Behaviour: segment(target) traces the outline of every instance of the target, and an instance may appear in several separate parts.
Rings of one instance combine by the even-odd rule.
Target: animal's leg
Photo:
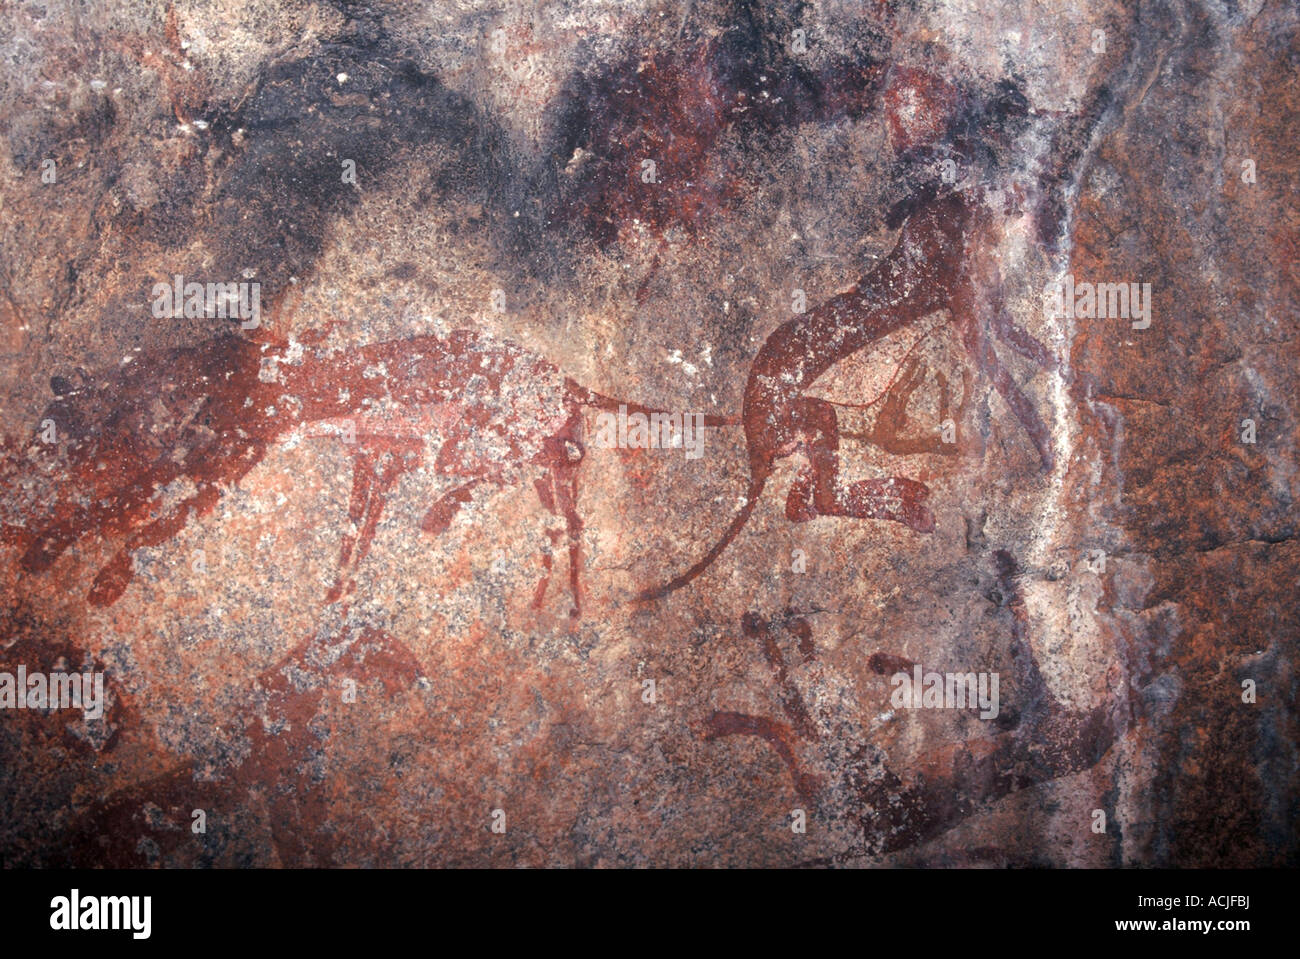
[[[918,357],[910,356],[904,365],[896,388],[890,390],[886,396],[877,417],[873,434],[879,438],[897,441],[906,428],[908,420],[907,407],[916,390],[924,381],[927,370]],[[875,443],[880,446],[878,438]]]
[[[349,518],[357,533],[347,533],[342,538],[336,582],[326,595],[326,602],[334,602],[356,585],[351,577],[367,555],[388,497],[403,473],[419,464],[420,452],[415,444],[386,443],[378,448],[360,448],[353,456],[354,470],[349,509]]]
[[[501,485],[507,481],[501,468],[493,468],[476,452],[473,439],[478,425],[473,422],[460,422],[440,448],[434,463],[434,469],[439,475],[462,478],[463,482],[440,497],[427,511],[421,522],[421,530],[437,536],[446,531],[462,506],[469,502],[476,487],[485,481]],[[474,413],[476,418],[484,412],[480,410]]]
[[[474,488],[487,478],[481,476],[473,478],[441,496],[426,513],[421,522],[421,528],[424,532],[436,535],[440,534],[448,529],[452,520],[461,507],[471,499]]]
[[[61,503],[48,524],[34,535],[17,537],[28,544],[20,562],[25,572],[45,572],[74,543],[83,535],[82,530],[98,528],[104,537],[128,534],[141,520],[142,513],[159,499],[157,491],[185,473],[185,466],[160,457],[150,464],[147,479],[137,479],[120,487],[88,506],[81,506],[69,501]]]
[[[750,612],[741,619],[744,635],[758,640],[781,691],[781,705],[790,720],[789,725],[768,718],[731,711],[716,711],[710,716],[704,735],[706,741],[733,735],[754,735],[766,740],[789,769],[796,788],[801,795],[811,798],[821,786],[818,776],[800,771],[795,751],[798,739],[809,741],[817,738],[815,727],[798,690],[789,678],[786,662],[774,634],[779,625],[798,638],[800,651],[807,657],[813,653],[811,634],[807,621],[789,611],[784,621],[767,621]]]
[[[936,371],[936,379],[939,385],[939,423],[931,435],[903,436],[908,420],[906,410],[912,396],[924,380],[927,368],[918,357],[911,357],[904,365],[897,380],[884,397],[873,427],[869,431],[857,432],[843,431],[842,438],[864,441],[895,455],[933,454],[938,455],[957,455],[964,451],[963,444],[945,442],[938,432],[949,418],[959,419],[969,396],[969,382],[963,393],[963,401],[954,418],[952,408],[952,388],[946,377]]]
[[[760,737],[770,745],[789,769],[797,791],[803,796],[810,798],[816,794],[820,785],[818,777],[800,771],[793,744],[797,738],[789,726],[765,717],[756,716],[730,711],[716,711],[711,714],[705,729],[704,740],[709,741],[731,735],[754,735]]]
[[[122,595],[133,576],[132,557],[134,551],[142,547],[159,545],[169,540],[183,529],[191,517],[203,515],[214,507],[220,498],[220,489],[214,484],[206,484],[194,495],[185,500],[166,516],[149,524],[137,532],[96,575],[87,599],[92,606],[109,606]]]
[[[972,375],[970,369],[964,366],[960,371],[961,379],[961,401],[953,408],[953,384],[941,373],[935,372],[940,387],[939,410],[940,429],[951,420],[954,428],[965,420],[967,410],[971,403],[972,395]],[[957,436],[953,443],[945,443],[940,435],[938,446],[933,452],[946,455],[965,455],[982,451],[982,444],[978,432],[970,436]]]
[[[1050,472],[1054,464],[1054,454],[1050,433],[1031,402],[1002,363],[988,338],[982,335],[977,323],[963,323],[961,329],[964,343],[977,366],[989,376],[994,386],[1016,416],[1040,455],[1044,472]]]
[[[786,616],[778,620],[762,620],[754,614],[748,613],[742,618],[742,629],[746,635],[759,641],[769,665],[773,671],[782,695],[782,706],[796,731],[805,739],[813,739],[817,736],[814,724],[800,693],[789,677],[787,663],[776,638],[777,629],[781,629],[798,639],[800,652],[807,658],[812,658],[814,652],[811,628],[807,621],[792,610],[787,610]]]
[[[823,400],[805,397],[798,403],[797,414],[808,461],[793,484],[787,499],[786,514],[791,521],[802,522],[819,515],[898,521],[918,532],[933,532],[935,519],[923,502],[929,495],[928,487],[916,481],[900,477],[857,481],[845,488],[839,483],[838,428],[834,406]]]
[[[161,545],[177,535],[192,518],[202,516],[212,510],[220,500],[220,489],[215,482],[205,480],[194,494],[184,499],[165,515],[139,528],[108,563],[97,573],[87,598],[95,607],[111,605],[124,593],[133,576],[132,555],[138,548]],[[193,452],[174,473],[201,476],[210,465],[234,461],[235,467],[223,478],[233,484],[242,479],[260,458],[261,446],[223,441],[213,447],[209,447]],[[107,530],[116,531],[117,526],[127,527],[134,515],[123,507],[120,518],[104,525]],[[124,491],[117,499],[118,503],[130,502],[130,493]]]
[[[553,556],[550,550],[542,553],[543,574],[535,589],[533,603],[533,609],[541,609],[549,586],[554,564]],[[546,480],[539,479],[534,483],[540,498],[545,502],[547,496],[551,495]],[[546,530],[553,548],[563,534],[555,530]]]
[[[582,438],[582,413],[575,405],[565,425],[554,435],[546,438],[536,460],[546,468],[546,475],[536,481],[535,486],[543,506],[554,515],[564,516],[568,543],[571,600],[570,618],[578,618],[581,612],[580,574],[581,570],[581,538],[583,522],[578,512],[578,470],[585,454]],[[552,561],[549,555],[544,557],[545,575],[535,595],[534,606],[540,607],[550,578]]]
[[[1044,347],[1027,334],[1015,329],[1002,306],[999,294],[988,311],[981,311],[973,285],[966,281],[958,284],[954,290],[949,304],[954,324],[958,328],[963,344],[977,367],[986,374],[1023,427],[1039,454],[1045,472],[1050,472],[1055,462],[1050,433],[1034,406],[1002,363],[989,338],[985,335],[980,313],[987,312],[989,327],[1000,335],[1022,354],[1049,368],[1057,366]]]
[[[802,522],[820,515],[841,515],[838,493],[838,455],[839,437],[837,415],[832,405],[824,400],[802,397],[794,405],[791,415],[793,429],[801,438],[801,444],[807,456],[807,464],[801,468],[787,497],[786,512],[788,518],[796,522]]]
[[[1045,346],[1027,332],[1016,327],[1005,307],[1000,291],[996,296],[991,315],[991,327],[996,334],[1024,357],[1033,361],[1043,369],[1056,369],[1060,366],[1056,359]]]

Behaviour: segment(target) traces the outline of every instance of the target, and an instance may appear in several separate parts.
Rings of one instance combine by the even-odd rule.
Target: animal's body
[[[849,290],[782,324],[767,338],[753,362],[746,383],[742,413],[749,477],[744,504],[714,546],[694,565],[664,585],[641,594],[643,599],[657,598],[684,586],[705,571],[744,528],[778,460],[802,449],[807,459],[787,497],[786,516],[797,523],[820,515],[897,521],[922,534],[934,530],[934,517],[924,503],[930,490],[919,482],[902,477],[862,480],[845,487],[839,481],[839,431],[834,404],[805,394],[808,388],[834,365],[897,330],[945,308],[973,359],[991,378],[1037,446],[1047,469],[1053,463],[1048,432],[1030,403],[1001,364],[984,335],[983,321],[1039,360],[1046,354],[1042,347],[1009,327],[1003,316],[978,317],[968,251],[977,218],[970,201],[957,191],[926,201],[907,220],[893,249],[872,272]]]
[[[423,464],[428,449],[436,445],[435,472],[460,482],[430,506],[422,525],[427,532],[441,532],[478,482],[511,482],[531,467],[543,505],[566,521],[575,612],[579,608],[578,577],[581,522],[576,512],[576,469],[583,456],[580,407],[610,402],[567,381],[553,365],[519,347],[465,330],[444,337],[420,336],[327,355],[304,349],[295,356],[234,334],[195,347],[141,354],[131,363],[53,401],[41,419],[53,424],[55,443],[43,443],[39,434],[6,465],[13,490],[26,483],[31,499],[11,503],[4,536],[22,550],[19,566],[27,574],[44,573],[75,543],[83,539],[120,540],[120,547],[96,575],[88,598],[93,605],[110,605],[122,595],[133,576],[132,552],[164,542],[217,505],[223,485],[233,485],[263,460],[271,446],[294,430],[311,431],[329,425],[352,452],[354,468],[349,518],[358,530],[342,541],[339,580],[328,598],[337,598],[347,586],[347,575],[365,555],[387,497],[402,474]],[[54,457],[42,483],[32,461]]]

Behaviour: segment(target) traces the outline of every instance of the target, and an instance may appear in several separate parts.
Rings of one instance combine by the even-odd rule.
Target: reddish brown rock
[[[274,4],[257,20],[216,1],[116,17],[21,6],[2,41],[13,76],[0,95],[0,398],[4,427],[0,523],[0,674],[102,673],[105,711],[0,709],[0,856],[7,865],[303,866],[568,865],[1285,865],[1296,861],[1296,275],[1296,11],[1281,3],[907,5],[697,3],[683,9],[592,0],[522,9]],[[160,316],[154,286],[258,283],[259,314]],[[1101,283],[1132,315],[1051,315],[1044,294],[1068,280],[1074,290]],[[703,446],[641,443],[639,418],[699,413]],[[958,678],[927,700],[926,677]]]

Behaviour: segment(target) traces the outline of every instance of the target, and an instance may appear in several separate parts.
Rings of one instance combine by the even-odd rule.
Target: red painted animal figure
[[[976,314],[977,301],[968,248],[981,233],[974,203],[957,191],[928,200],[906,220],[897,243],[874,271],[847,291],[782,324],[767,339],[752,364],[745,389],[741,416],[748,455],[749,481],[743,505],[722,535],[697,563],[662,586],[641,593],[640,599],[656,599],[688,584],[711,565],[745,526],[778,460],[802,449],[808,459],[787,496],[786,516],[798,523],[820,515],[897,521],[920,533],[933,531],[935,519],[923,503],[930,492],[924,484],[901,477],[862,480],[845,487],[839,481],[838,449],[840,436],[834,404],[804,394],[834,364],[934,312],[947,309],[976,365],[988,374],[1037,447],[1045,470],[1051,470],[1053,457],[1048,429],[995,353]],[[1016,349],[1042,363],[1050,363],[1044,347],[1012,328],[997,303],[988,324]]]
[[[254,807],[265,809],[270,843],[257,852],[279,866],[332,866],[339,846],[361,835],[393,855],[371,821],[352,822],[335,786],[348,775],[330,766],[340,753],[336,738],[346,739],[355,727],[340,731],[330,717],[344,680],[375,691],[381,701],[419,693],[420,661],[405,644],[376,627],[346,625],[346,616],[325,623],[248,682],[259,694],[256,708],[238,711],[220,726],[222,739],[242,742],[246,748],[221,751],[219,757],[181,758],[167,772],[98,797],[70,821],[44,864],[63,867],[140,867],[144,865],[211,865],[210,854],[224,844],[198,841],[189,828],[193,809],[220,810],[228,816],[255,796]],[[114,688],[114,708],[120,712],[131,694]],[[433,717],[420,716],[431,739],[436,733]]]
[[[1016,584],[1017,563],[1002,550],[994,555],[999,588],[1005,591],[1015,675],[992,736],[932,750],[916,763],[907,781],[882,765],[883,754],[873,744],[864,744],[844,760],[844,740],[821,731],[794,677],[795,668],[817,658],[810,617],[793,608],[766,618],[750,611],[742,619],[742,634],[757,644],[770,669],[783,719],[728,710],[714,710],[703,723],[700,737],[709,742],[736,736],[755,736],[766,742],[787,767],[795,793],[813,808],[827,797],[826,815],[842,815],[843,803],[861,831],[861,844],[836,855],[802,863],[811,866],[837,865],[863,856],[881,856],[926,842],[959,824],[986,804],[1013,793],[1094,766],[1128,726],[1123,701],[1107,702],[1089,710],[1072,710],[1057,700],[1047,685],[1031,643],[1025,642],[1026,612]],[[876,652],[868,661],[871,671],[884,679],[900,672],[909,673],[916,664],[901,657]],[[882,682],[879,692],[882,708],[890,697]]]
[[[329,356],[305,350],[290,360],[284,344],[256,342],[236,335],[221,336],[195,347],[140,354],[133,362],[51,403],[41,422],[53,421],[57,446],[34,438],[26,452],[12,450],[5,468],[11,479],[3,536],[22,550],[19,566],[27,575],[47,572],[69,547],[86,537],[120,541],[120,546],[95,577],[88,599],[100,607],[117,601],[133,577],[133,551],[168,541],[192,519],[212,511],[224,485],[235,484],[263,459],[273,442],[296,429],[333,422],[355,442],[349,517],[358,532],[342,539],[337,582],[326,598],[334,601],[351,586],[349,578],[366,554],[386,502],[401,476],[424,462],[428,435],[409,427],[374,426],[382,409],[441,411],[434,420],[439,442],[434,465],[437,474],[460,482],[431,505],[421,525],[429,534],[443,531],[479,483],[511,483],[532,472],[542,505],[564,520],[567,539],[573,617],[580,615],[581,521],[577,508],[578,468],[584,456],[582,407],[616,409],[619,402],[588,391],[562,376],[554,366],[519,347],[462,330],[443,338],[428,336],[380,343]],[[534,602],[540,605],[550,576],[550,556]],[[31,462],[45,457],[44,476]]]

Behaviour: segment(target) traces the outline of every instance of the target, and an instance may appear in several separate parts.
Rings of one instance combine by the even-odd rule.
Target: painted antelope
[[[420,526],[428,534],[442,533],[479,484],[504,485],[531,476],[542,505],[565,523],[573,618],[581,615],[581,519],[577,509],[578,471],[585,454],[583,409],[626,410],[652,415],[661,411],[599,395],[563,376],[554,365],[514,344],[464,329],[446,335],[387,341],[336,354],[322,354],[265,337],[260,341],[231,333],[194,347],[142,353],[135,360],[55,399],[41,416],[42,427],[23,450],[10,450],[6,467],[14,491],[29,473],[28,458],[51,458],[45,469],[67,471],[63,481],[31,484],[35,492],[12,506],[2,534],[21,550],[19,568],[26,574],[46,573],[73,544],[86,537],[119,542],[112,557],[96,574],[87,599],[94,606],[112,605],[133,579],[133,551],[167,542],[189,522],[213,511],[224,485],[234,485],[263,460],[272,445],[295,430],[328,430],[350,445],[354,465],[348,517],[357,531],[342,538],[337,581],[326,597],[333,602],[353,585],[348,579],[366,556],[389,495],[403,474],[420,467],[434,444],[433,471],[455,484],[429,506]],[[534,602],[540,606],[551,574],[549,554]]]

